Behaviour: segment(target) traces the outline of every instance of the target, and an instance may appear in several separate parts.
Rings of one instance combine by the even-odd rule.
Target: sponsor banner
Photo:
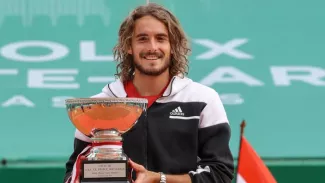
[[[238,152],[239,124],[245,118],[249,126],[246,136],[262,157],[293,157],[320,156],[325,153],[325,147],[318,145],[317,140],[324,139],[324,119],[323,111],[325,100],[325,69],[323,49],[325,45],[324,27],[319,24],[325,17],[321,8],[325,5],[321,0],[316,3],[296,2],[294,7],[291,3],[278,0],[269,3],[228,1],[175,1],[155,1],[162,3],[178,16],[190,40],[192,50],[189,75],[193,80],[214,88],[219,94],[226,108],[232,128],[231,148],[235,156]],[[107,0],[1,0],[0,5],[0,94],[1,138],[4,142],[5,148],[1,150],[0,157],[12,158],[51,157],[67,157],[72,149],[74,129],[65,111],[64,100],[73,97],[88,97],[97,93],[108,83],[115,80],[116,65],[112,53],[112,49],[116,42],[119,25],[132,8],[146,2],[138,0],[114,3]],[[182,113],[179,109],[175,109],[174,114]],[[38,148],[41,143],[43,148]]]

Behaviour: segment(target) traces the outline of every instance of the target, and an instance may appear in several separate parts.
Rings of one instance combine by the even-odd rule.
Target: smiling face
[[[171,54],[171,47],[167,27],[162,22],[151,16],[145,16],[136,20],[133,34],[131,42],[131,47],[127,52],[133,56],[133,62],[135,67],[135,71],[147,75],[153,76],[157,76],[161,74],[169,71],[170,62]]]
[[[183,76],[187,75],[188,69],[188,57],[191,51],[189,43],[185,33],[176,17],[169,11],[162,6],[155,3],[150,3],[138,7],[127,16],[121,24],[118,33],[118,41],[113,50],[114,58],[117,62],[116,71],[117,71],[116,75],[123,81],[131,81],[136,75],[149,76],[167,76],[171,77],[176,76]]]

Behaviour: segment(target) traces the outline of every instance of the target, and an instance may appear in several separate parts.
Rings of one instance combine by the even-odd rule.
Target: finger
[[[138,164],[134,162],[130,159],[129,162],[131,166],[136,172],[145,170],[143,166]]]

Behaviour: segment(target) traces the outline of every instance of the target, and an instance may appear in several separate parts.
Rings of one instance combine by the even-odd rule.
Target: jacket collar
[[[164,93],[163,92],[163,97],[173,96],[174,95],[179,92],[192,82],[192,80],[186,77],[174,76],[171,80]]]
[[[174,95],[179,92],[192,82],[192,80],[186,77],[174,76],[170,81],[164,93],[163,92],[163,97],[173,96]],[[120,79],[117,79],[117,80],[107,85],[103,88],[103,92],[109,96],[112,97],[123,98],[127,97],[126,91],[125,91],[123,83]]]

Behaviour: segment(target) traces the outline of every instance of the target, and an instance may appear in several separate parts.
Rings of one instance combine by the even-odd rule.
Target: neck
[[[133,83],[138,92],[141,96],[147,96],[158,95],[165,87],[168,83],[170,78],[168,70],[158,76],[149,76],[141,73],[136,70],[135,73],[133,81]]]

